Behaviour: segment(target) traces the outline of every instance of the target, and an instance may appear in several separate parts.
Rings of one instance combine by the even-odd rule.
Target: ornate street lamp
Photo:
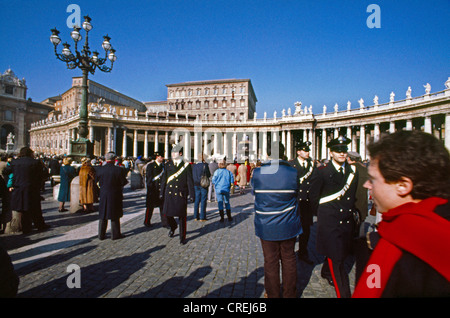
[[[68,69],[73,69],[78,68],[82,70],[82,98],[79,113],[80,118],[78,131],[79,139],[71,141],[70,156],[80,160],[83,157],[93,155],[93,144],[87,139],[88,133],[87,121],[88,87],[88,73],[94,74],[97,68],[104,72],[111,72],[113,65],[117,58],[115,52],[110,43],[111,38],[107,35],[103,37],[104,39],[102,46],[105,52],[105,58],[99,57],[99,53],[95,51],[91,53],[88,42],[88,32],[92,30],[91,19],[89,16],[85,16],[82,26],[86,33],[84,46],[80,53],[78,50],[78,44],[82,39],[80,32],[81,28],[75,25],[70,35],[75,44],[75,53],[73,54],[68,43],[63,43],[63,48],[60,54],[57,51],[57,47],[61,41],[59,37],[59,32],[56,28],[51,30],[52,34],[49,39],[54,44],[54,51],[57,58],[66,63]],[[105,65],[109,59],[110,66]]]

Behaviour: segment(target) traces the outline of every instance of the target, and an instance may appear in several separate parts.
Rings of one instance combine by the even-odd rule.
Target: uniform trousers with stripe
[[[345,269],[344,261],[334,261],[327,257],[324,262],[322,268],[321,272],[322,276],[331,277],[335,288],[337,298],[350,298],[351,294],[348,274]]]

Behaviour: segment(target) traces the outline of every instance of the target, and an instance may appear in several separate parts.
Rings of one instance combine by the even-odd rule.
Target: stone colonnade
[[[288,160],[295,157],[295,144],[299,141],[312,141],[311,157],[315,159],[328,159],[329,154],[326,145],[330,139],[343,135],[352,140],[348,150],[360,152],[362,159],[367,159],[366,146],[372,140],[377,140],[384,133],[391,133],[398,130],[421,130],[434,135],[450,150],[450,78],[448,87],[444,91],[399,101],[365,107],[340,111],[335,107],[334,113],[324,113],[316,115],[306,112],[301,115],[284,115],[277,119],[275,113],[273,120],[267,118],[242,121],[220,120],[205,121],[200,118],[188,118],[181,120],[168,116],[156,116],[152,119],[146,114],[136,114],[130,117],[107,113],[89,113],[89,138],[94,144],[94,155],[99,156],[111,151],[124,157],[150,157],[156,152],[163,154],[165,158],[169,158],[172,144],[177,143],[183,146],[186,158],[195,161],[203,153],[207,159],[216,156],[226,156],[228,161],[249,159],[253,161],[258,159],[265,160],[272,141],[280,141],[286,146]],[[77,138],[78,117],[74,115],[61,121],[41,122],[33,123],[30,132],[31,140],[30,145],[35,151],[47,154],[69,154],[70,141]]]

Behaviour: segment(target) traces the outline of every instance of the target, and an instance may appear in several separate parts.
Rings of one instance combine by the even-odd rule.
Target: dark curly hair
[[[391,134],[383,136],[379,141],[370,143],[368,149],[372,161],[377,158],[380,172],[388,184],[399,180],[403,177],[407,177],[411,179],[413,183],[413,188],[410,195],[415,199],[424,199],[435,196],[450,200],[450,155],[443,143],[430,134],[419,131],[399,131]]]

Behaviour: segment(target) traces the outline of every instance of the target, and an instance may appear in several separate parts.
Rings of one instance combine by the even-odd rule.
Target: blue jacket
[[[278,241],[290,239],[299,235],[303,232],[302,230],[298,205],[298,193],[297,170],[287,162],[282,160],[271,160],[263,163],[262,166],[254,169],[253,176],[251,181],[252,191],[255,196],[255,233],[259,238],[269,241]]]
[[[209,178],[211,175],[209,169],[208,164],[203,162],[199,162],[193,165],[192,166],[192,175],[194,183],[194,186],[200,186],[201,176],[202,178],[203,173],[206,173],[206,176]]]
[[[212,180],[212,182],[214,185],[216,193],[228,193],[230,192],[231,184],[234,183],[234,179],[233,175],[230,171],[225,168],[221,168],[223,169],[217,169],[214,173]]]

